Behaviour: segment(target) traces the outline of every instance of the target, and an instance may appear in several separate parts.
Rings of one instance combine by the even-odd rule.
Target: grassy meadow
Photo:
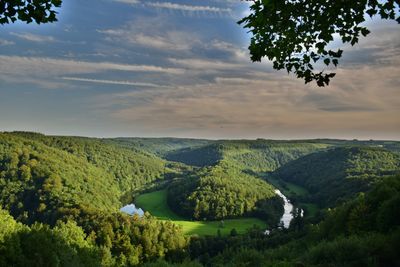
[[[216,235],[219,228],[221,235],[228,235],[234,227],[239,234],[245,233],[247,229],[252,228],[255,224],[262,229],[266,229],[267,227],[266,223],[259,219],[255,218],[250,218],[228,219],[224,220],[222,225],[221,221],[191,221],[178,215],[171,210],[167,204],[167,190],[162,190],[143,194],[135,198],[135,205],[141,208],[161,220],[169,220],[181,226],[182,226],[184,233],[188,235],[197,235],[201,236],[208,235]]]

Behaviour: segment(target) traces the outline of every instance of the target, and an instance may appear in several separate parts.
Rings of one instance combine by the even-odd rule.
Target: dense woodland
[[[255,214],[267,220],[273,225],[277,224],[283,213],[283,200],[275,194],[273,187],[264,181],[249,175],[232,166],[228,166],[225,164],[220,164],[215,166],[201,169],[189,178],[179,180],[171,184],[168,191],[168,200],[169,204],[176,212],[197,220],[212,220],[228,218],[239,217],[244,215]]]
[[[317,143],[297,141],[275,141],[259,139],[254,141],[245,141],[247,140],[233,141],[229,140],[223,141],[214,141],[213,143],[199,147],[196,146],[174,150],[166,154],[166,158],[173,161],[177,161],[191,165],[202,167],[217,164],[221,161],[226,161],[228,164],[235,165],[245,170],[256,171],[270,171],[275,169],[290,161],[302,156],[327,147],[325,143]]]
[[[241,141],[216,141],[181,139],[139,139],[132,138],[104,139],[48,136],[32,133],[0,133],[0,266],[277,266],[400,266],[400,259],[396,250],[400,245],[400,179],[398,175],[400,168],[399,143],[386,141],[349,141],[333,140],[273,141],[269,140]],[[209,236],[185,236],[179,227],[170,222],[159,221],[148,213],[142,218],[121,213],[118,209],[130,202],[136,193],[154,188],[168,188],[168,201],[172,209],[190,219],[211,220],[245,216],[256,216],[269,223],[272,230],[271,235],[264,235],[264,229],[252,228],[247,234],[239,235],[233,228],[230,236],[224,237],[211,232]],[[282,200],[276,196],[274,187],[262,178],[265,172],[278,181],[295,184],[306,192],[295,201],[310,201],[319,207],[318,217],[295,215],[289,229],[275,228],[283,211]]]
[[[393,175],[400,172],[400,154],[378,147],[345,146],[311,154],[288,163],[277,170],[274,174],[284,180],[303,186],[309,190],[311,194],[308,200],[323,206],[335,206],[336,202],[345,200],[352,196],[356,193],[366,191],[375,183],[386,176]]]

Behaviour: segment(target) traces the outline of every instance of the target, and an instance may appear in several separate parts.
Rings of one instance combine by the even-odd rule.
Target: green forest
[[[111,139],[53,136],[27,132],[3,132],[0,136],[0,266],[400,266],[400,258],[396,250],[400,247],[400,165],[399,142],[330,140],[325,139],[289,141],[279,140],[207,140],[164,138],[121,138]],[[289,227],[283,228],[280,221],[284,210],[284,200],[275,191],[282,191],[295,207]],[[120,211],[123,206],[134,202],[145,211],[143,216],[126,214]]]

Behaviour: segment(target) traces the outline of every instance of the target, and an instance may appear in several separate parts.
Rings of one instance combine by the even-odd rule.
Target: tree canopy
[[[28,23],[35,22],[38,24],[42,23],[46,23],[53,22],[57,21],[55,8],[61,7],[62,1],[60,0],[2,0],[0,3],[0,24],[7,24],[16,22],[17,20]]]
[[[341,49],[331,49],[329,45],[334,41],[334,36],[339,36],[343,43],[357,44],[361,36],[367,36],[370,32],[362,23],[369,17],[378,16],[383,19],[395,20],[400,24],[399,7],[399,0],[380,1],[376,0],[361,0],[353,1],[339,0],[335,1],[317,0],[261,0],[252,2],[250,9],[252,13],[238,22],[248,29],[253,35],[250,42],[249,48],[252,61],[260,61],[265,57],[273,62],[273,68],[277,70],[286,69],[288,73],[293,73],[307,83],[314,81],[320,86],[329,85],[330,79],[334,77],[335,73],[324,70],[325,67],[337,66],[343,53]]]

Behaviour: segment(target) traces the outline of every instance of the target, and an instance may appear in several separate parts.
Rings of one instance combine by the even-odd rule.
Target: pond
[[[140,208],[138,208],[134,205],[136,204],[128,204],[120,209],[120,211],[128,214],[131,215],[137,214],[138,215],[141,217],[144,215],[144,211]]]

